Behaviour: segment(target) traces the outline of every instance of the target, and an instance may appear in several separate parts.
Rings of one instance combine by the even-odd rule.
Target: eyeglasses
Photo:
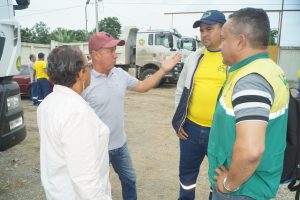
[[[91,63],[89,63],[83,66],[86,68],[93,69],[93,65]]]

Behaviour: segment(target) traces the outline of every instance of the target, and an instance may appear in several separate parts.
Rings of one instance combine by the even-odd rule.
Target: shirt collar
[[[110,71],[108,75],[109,76],[106,76],[106,74],[95,71],[97,70],[92,69],[91,72],[92,75],[97,78],[98,77],[109,77],[112,76],[113,72],[114,74],[115,67],[113,67]]]
[[[205,51],[213,53],[220,52],[221,52],[220,48],[219,50],[210,50],[206,48]]]
[[[259,53],[261,54],[256,54],[243,60],[240,62],[235,64],[230,67],[229,72],[231,72],[241,68],[246,65],[258,59],[267,58],[269,58],[269,54],[267,53]]]
[[[70,95],[81,97],[80,95],[70,88],[62,85],[59,85],[55,84],[53,88],[53,91],[56,92],[61,92],[66,93]]]

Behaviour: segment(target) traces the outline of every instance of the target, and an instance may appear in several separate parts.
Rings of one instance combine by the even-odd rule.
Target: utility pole
[[[284,0],[282,0],[282,4],[281,11],[279,14],[279,23],[278,38],[278,45],[280,48],[281,43],[280,45],[281,40],[281,36],[282,24],[283,15],[284,9]]]
[[[98,21],[98,0],[95,0],[95,7],[96,21],[96,32],[99,32]]]
[[[174,14],[172,14],[171,17],[172,17],[171,20],[171,29],[173,29],[173,18]]]
[[[278,46],[277,44],[278,48],[278,52],[277,56],[278,55],[277,59],[277,63],[279,63],[280,59],[280,54],[281,38],[282,23],[284,8],[284,0],[282,0],[282,6],[281,11],[279,15],[279,23],[278,38]]]
[[[88,23],[87,14],[87,5],[89,4],[90,0],[88,0],[86,1],[85,10],[85,24],[86,36],[88,32],[87,29],[87,21]]]

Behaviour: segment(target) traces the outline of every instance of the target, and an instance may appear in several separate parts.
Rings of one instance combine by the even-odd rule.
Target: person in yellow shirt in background
[[[220,48],[221,40],[221,30],[223,25],[226,21],[224,14],[216,10],[209,10],[204,13],[201,19],[197,21],[193,24],[193,28],[199,28],[202,44],[206,47],[197,50],[189,56],[186,60],[178,81],[175,99],[176,111],[172,121],[173,126],[179,139],[180,147],[180,158],[179,169],[180,189],[179,200],[194,200],[196,183],[202,161],[207,153],[207,148],[209,135],[218,95],[225,80],[227,67],[222,61],[223,59]]]
[[[34,78],[36,78],[37,86],[38,101],[38,105],[42,102],[45,97],[50,93],[50,89],[49,78],[47,74],[46,67],[46,63],[44,60],[45,56],[44,53],[39,53],[38,56],[38,62],[37,60],[34,64]]]

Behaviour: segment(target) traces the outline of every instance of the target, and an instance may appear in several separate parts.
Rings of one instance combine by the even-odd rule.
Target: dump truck
[[[161,68],[162,62],[163,57],[169,57],[177,51],[180,51],[179,45],[181,36],[176,29],[166,30],[140,30],[133,26],[129,26],[123,28],[120,38],[126,41],[125,46],[117,46],[117,52],[118,58],[116,64],[117,67],[120,67],[128,71],[130,68],[135,70],[135,75],[138,79],[143,80],[151,76]],[[179,62],[168,74],[166,74],[162,81],[173,82],[178,80],[181,71],[183,66],[183,62]]]

